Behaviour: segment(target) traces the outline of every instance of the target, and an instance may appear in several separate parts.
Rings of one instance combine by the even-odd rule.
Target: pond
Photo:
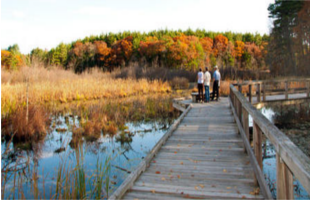
[[[309,110],[310,102],[306,102],[300,105],[291,105],[285,106],[280,103],[275,103],[269,104],[265,107],[260,110],[263,115],[273,123],[293,141],[305,154],[309,156],[310,140],[310,133],[308,128],[309,124]],[[276,153],[272,144],[268,140],[267,138],[264,138],[263,151],[263,171],[265,178],[274,198],[276,197]],[[299,181],[294,178],[294,198],[299,199],[310,199],[310,196],[299,182]],[[252,121],[251,117],[249,123],[252,127]]]
[[[174,120],[158,120],[134,122],[127,122],[123,131],[119,131],[116,136],[105,136],[101,135],[99,139],[91,142],[84,140],[77,145],[72,144],[72,128],[80,126],[79,119],[77,116],[67,115],[62,115],[53,119],[50,132],[43,141],[31,144],[30,147],[16,144],[3,142],[1,143],[2,157],[2,198],[38,198],[63,198],[67,197],[74,198],[79,198],[83,197],[92,198],[105,198],[115,190],[148,153],[167,130]],[[103,185],[104,191],[97,191],[98,185],[98,180]],[[75,192],[76,196],[65,196]],[[74,192],[72,188],[74,188],[79,191]],[[69,186],[70,191],[66,191]]]

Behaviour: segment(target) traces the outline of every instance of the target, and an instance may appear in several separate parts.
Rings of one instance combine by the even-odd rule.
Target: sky
[[[26,54],[36,47],[49,50],[62,42],[67,43],[92,35],[98,35],[113,32],[115,33],[123,31],[138,31],[145,32],[162,29],[176,30],[180,29],[185,30],[189,28],[194,30],[198,28],[210,31],[228,31],[244,33],[247,32],[253,33],[268,34],[271,26],[271,22],[268,18],[268,5],[275,0],[1,0],[1,49],[6,49],[9,45],[18,44],[22,53]]]

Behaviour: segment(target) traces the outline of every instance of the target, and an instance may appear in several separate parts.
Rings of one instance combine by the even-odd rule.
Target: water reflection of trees
[[[8,191],[13,193],[8,195],[13,195],[17,194],[22,193],[21,185],[25,182],[29,182],[33,181],[33,179],[37,177],[37,170],[39,161],[42,156],[42,152],[44,145],[43,141],[34,142],[30,142],[28,150],[24,150],[20,148],[18,143],[12,143],[12,139],[6,143],[3,143],[6,147],[4,152],[2,152],[1,159],[1,183],[2,199],[6,196]],[[10,190],[6,187],[8,186],[12,187],[12,183],[14,187]]]

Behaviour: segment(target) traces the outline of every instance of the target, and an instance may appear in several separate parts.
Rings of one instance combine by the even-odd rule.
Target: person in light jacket
[[[210,94],[209,90],[211,78],[211,76],[210,71],[209,73],[207,66],[205,69],[206,71],[204,75],[204,79],[205,95],[205,102],[210,102]]]

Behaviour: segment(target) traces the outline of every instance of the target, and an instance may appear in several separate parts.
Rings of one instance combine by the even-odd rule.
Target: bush
[[[11,121],[12,126],[11,127],[4,130],[4,133],[7,138],[11,138],[12,135],[14,135],[13,140],[14,142],[33,141],[31,140],[37,141],[44,138],[48,131],[49,124],[50,122],[49,115],[47,111],[41,107],[35,106],[29,106],[28,118],[27,122],[26,115],[27,111],[25,107],[19,107],[16,112],[15,112],[10,116],[9,121]]]
[[[177,77],[173,78],[170,82],[170,86],[174,89],[187,89],[189,86],[189,82],[187,78],[182,78],[184,77],[178,78],[180,77]]]

